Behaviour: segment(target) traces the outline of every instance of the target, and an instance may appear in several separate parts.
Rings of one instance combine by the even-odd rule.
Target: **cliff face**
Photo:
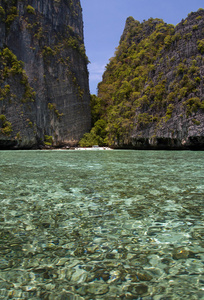
[[[0,4],[0,14],[1,18],[0,27],[0,88],[0,148],[29,148],[43,144],[59,146],[76,144],[85,132],[89,130],[91,121],[89,104],[90,100],[87,67],[87,59],[84,46],[82,12],[79,0],[32,0],[28,1],[12,0],[2,0]]]
[[[177,25],[171,39],[164,40],[164,45],[159,58],[154,62],[155,70],[149,75],[156,87],[159,82],[164,81],[165,90],[162,99],[164,103],[157,113],[160,117],[159,122],[150,123],[145,126],[138,125],[132,133],[131,140],[133,145],[146,146],[163,148],[182,149],[204,149],[204,56],[204,50],[203,46],[204,38],[204,11],[200,11],[196,13],[191,13],[188,18]],[[154,113],[154,110],[148,109],[149,114]],[[142,140],[139,139],[142,135]]]
[[[125,29],[115,55],[110,61],[103,76],[103,81],[98,85],[99,90],[100,120],[104,122],[104,128],[106,132],[104,143],[117,148],[154,149],[204,149],[204,10],[200,9],[198,12],[192,13],[184,20],[175,27],[165,23],[159,19],[150,19],[141,23],[131,17],[127,19]]]

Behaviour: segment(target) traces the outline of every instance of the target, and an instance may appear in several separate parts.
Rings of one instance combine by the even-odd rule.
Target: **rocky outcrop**
[[[0,28],[0,107],[0,148],[27,148],[38,147],[43,144],[56,146],[75,145],[79,140],[90,128],[91,119],[90,114],[90,100],[87,65],[88,61],[85,53],[83,31],[82,11],[79,0],[31,0],[27,1],[13,0],[1,0],[0,5],[0,13],[1,17]]]
[[[186,20],[182,20],[175,28],[174,34],[175,40],[166,45],[162,51],[160,56],[155,63],[155,72],[151,75],[155,86],[158,82],[158,77],[162,74],[161,79],[166,80],[166,99],[168,99],[169,94],[175,91],[175,86],[178,85],[178,90],[175,94],[171,102],[167,102],[170,108],[172,104],[172,111],[168,114],[167,109],[163,109],[163,114],[159,124],[155,122],[149,124],[141,130],[140,124],[132,134],[131,139],[131,143],[135,148],[166,149],[185,149],[204,150],[204,62],[204,51],[199,51],[198,47],[199,41],[202,41],[204,37],[204,10],[195,13],[191,13]],[[186,84],[181,81],[186,80]],[[185,75],[189,77],[185,79]]]
[[[152,149],[204,149],[204,10],[200,9],[196,13],[191,13],[175,27],[165,23],[160,19],[150,19],[141,23],[131,17],[127,19],[125,29],[115,55],[110,61],[103,76],[103,80],[99,85],[99,96],[102,102],[100,119],[105,120],[107,134],[105,140],[109,146],[117,148]]]

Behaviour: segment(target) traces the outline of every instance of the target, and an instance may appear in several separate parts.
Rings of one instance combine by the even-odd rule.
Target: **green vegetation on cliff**
[[[0,122],[1,124],[0,129],[0,133],[4,135],[9,136],[13,130],[12,131],[12,126],[10,122],[8,122],[5,116],[6,115],[0,115]]]
[[[150,139],[158,135],[158,131],[172,122],[172,117],[177,114],[177,119],[182,118],[181,113],[187,118],[189,118],[198,111],[204,111],[204,96],[203,85],[204,75],[203,71],[204,59],[204,38],[200,38],[204,36],[204,11],[200,10],[196,13],[189,14],[188,18],[175,27],[165,23],[160,19],[150,19],[141,23],[130,17],[127,20],[124,32],[114,56],[110,61],[103,76],[103,80],[98,86],[98,97],[92,96],[92,113],[95,124],[90,133],[85,135],[80,144],[82,146],[88,146],[97,142],[100,145],[121,146],[130,144],[133,134],[139,138],[146,135]],[[174,132],[170,127],[169,131]],[[194,126],[199,123],[194,122]]]
[[[0,52],[0,108],[2,105],[4,109],[4,107],[9,106],[16,105],[17,102],[20,102],[22,107],[26,105],[28,107],[28,102],[34,102],[36,94],[30,85],[28,81],[28,77],[23,69],[23,63],[17,59],[17,58],[9,48],[5,47]],[[12,123],[7,120],[6,116],[2,114],[0,117],[1,122],[0,123],[0,133],[4,136],[10,136],[13,130],[12,127]],[[18,135],[14,137],[18,140]],[[23,114],[21,109],[21,115]],[[16,110],[16,116],[18,113]],[[12,83],[15,82],[15,85]]]

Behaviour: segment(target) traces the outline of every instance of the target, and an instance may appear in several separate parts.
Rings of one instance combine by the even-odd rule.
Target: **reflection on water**
[[[127,151],[0,151],[0,299],[44,299],[48,300],[85,299],[140,299],[147,300],[204,299],[204,241],[203,214],[204,182],[204,152]]]

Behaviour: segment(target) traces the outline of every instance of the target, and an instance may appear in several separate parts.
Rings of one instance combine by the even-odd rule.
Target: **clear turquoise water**
[[[204,165],[204,152],[132,151],[0,151],[0,299],[44,299],[48,300],[85,299],[141,299],[145,300],[204,299]]]

